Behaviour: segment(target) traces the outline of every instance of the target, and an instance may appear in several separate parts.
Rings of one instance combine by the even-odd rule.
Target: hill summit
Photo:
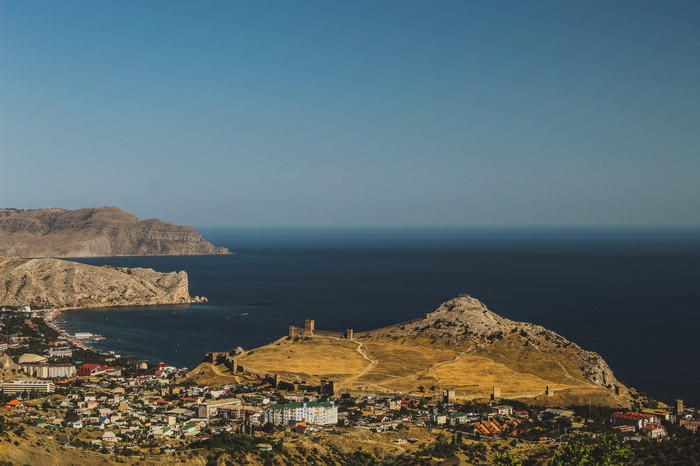
[[[480,301],[467,295],[461,295],[440,305],[436,310],[416,319],[375,330],[335,332],[324,330],[314,320],[307,320],[304,327],[290,327],[288,336],[263,347],[244,352],[211,353],[210,363],[224,365],[215,368],[217,373],[228,373],[233,377],[246,374],[274,379],[275,383],[300,384],[316,384],[333,382],[340,391],[405,392],[445,389],[453,390],[459,399],[481,399],[499,395],[553,405],[581,404],[590,398],[599,404],[614,406],[628,406],[636,392],[626,387],[615,378],[609,366],[597,353],[585,350],[562,336],[537,324],[513,321],[493,313]]]
[[[34,210],[14,209],[0,209],[0,256],[13,257],[65,257],[167,255],[205,255],[230,253],[227,248],[214,246],[190,226],[181,226],[155,219],[141,220],[117,207],[103,207],[72,210],[50,208]]]

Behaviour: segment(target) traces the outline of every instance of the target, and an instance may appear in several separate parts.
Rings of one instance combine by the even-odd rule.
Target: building
[[[129,362],[128,360],[128,364],[132,369],[141,370],[146,370],[148,369],[148,365],[147,361],[137,360],[130,360]]]
[[[491,412],[500,416],[510,416],[513,414],[513,410],[512,406],[508,405],[499,405],[495,406],[491,406]]]
[[[637,431],[648,425],[653,424],[659,424],[660,420],[657,416],[650,414],[634,412],[625,412],[627,413],[617,412],[612,415],[612,420],[613,426],[626,425],[633,425]]]
[[[237,398],[230,398],[228,399],[212,400],[206,401],[197,405],[198,415],[199,418],[207,418],[217,416],[220,410],[236,408],[241,406],[241,400]]]
[[[335,424],[338,422],[338,408],[331,402],[308,402],[300,403],[292,402],[284,405],[276,404],[269,407],[265,412],[265,421],[277,424],[287,424],[290,422],[306,422],[312,424],[322,425]]]
[[[71,364],[66,363],[64,364],[21,364],[20,366],[23,371],[29,375],[32,376],[43,379],[56,378],[70,378],[76,376],[76,368]]]
[[[87,364],[87,363],[80,366],[77,370],[77,376],[91,376],[96,375],[102,372],[102,366],[98,364]]]
[[[52,382],[30,381],[16,381],[12,382],[5,382],[2,387],[3,394],[10,395],[24,393],[29,393],[33,391],[40,393],[51,393],[55,391],[55,386]]]
[[[667,432],[663,426],[659,424],[650,424],[645,426],[640,429],[640,433],[650,439],[657,439],[662,438],[667,436]]]
[[[72,350],[71,348],[66,346],[67,347],[59,347],[49,348],[49,349],[48,353],[50,357],[72,357]]]

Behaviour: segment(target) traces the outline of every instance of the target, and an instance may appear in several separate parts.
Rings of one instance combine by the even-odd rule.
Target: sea
[[[67,331],[89,331],[106,337],[92,344],[96,349],[191,369],[200,363],[207,352],[259,347],[287,335],[289,325],[302,326],[305,319],[315,319],[317,329],[363,331],[415,318],[438,308],[444,302],[464,292],[482,301],[491,311],[510,319],[539,324],[604,357],[620,381],[667,403],[678,397],[696,405],[700,403],[700,371],[698,367],[700,332],[700,229],[614,229],[318,228],[234,228],[198,230],[217,246],[226,246],[236,254],[221,256],[118,257],[74,259],[88,264],[151,268],[163,272],[186,270],[192,295],[208,297],[207,303],[185,305],[76,310],[63,312],[58,319]]]

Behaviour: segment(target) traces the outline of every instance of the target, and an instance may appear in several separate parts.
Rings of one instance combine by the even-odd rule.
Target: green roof
[[[302,408],[306,403],[306,406],[311,408],[314,407],[322,407],[329,408],[333,406],[330,402],[308,402],[304,403],[298,402],[290,402],[284,405],[280,404],[274,404],[267,409],[274,410],[281,410],[287,408],[291,409]]]

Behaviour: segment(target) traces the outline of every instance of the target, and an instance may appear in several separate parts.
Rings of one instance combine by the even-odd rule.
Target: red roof
[[[653,416],[649,414],[634,412],[629,412],[623,413],[619,412],[613,414],[612,417],[629,421],[650,420]]]

